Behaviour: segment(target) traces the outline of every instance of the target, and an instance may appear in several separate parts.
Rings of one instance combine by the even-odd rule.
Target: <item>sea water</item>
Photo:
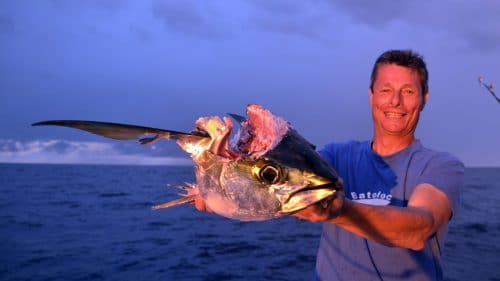
[[[197,211],[189,205],[153,211],[152,206],[178,197],[176,187],[194,180],[192,167],[151,166],[57,165],[0,164],[0,280],[258,280],[312,280],[315,258],[321,231],[321,225],[286,217],[262,222],[240,222]],[[444,251],[445,280],[500,280],[500,247],[497,241],[500,231],[500,168],[467,168],[461,209],[452,221]]]

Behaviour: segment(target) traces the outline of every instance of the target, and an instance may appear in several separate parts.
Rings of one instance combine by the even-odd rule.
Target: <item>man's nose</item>
[[[402,98],[401,91],[399,90],[397,91],[393,91],[393,93],[390,102],[391,100],[391,105],[396,106],[400,105],[402,100]]]

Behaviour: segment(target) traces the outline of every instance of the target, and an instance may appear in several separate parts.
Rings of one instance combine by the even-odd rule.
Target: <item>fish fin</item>
[[[175,187],[182,190],[186,192],[186,193],[182,195],[184,196],[186,195],[197,194],[197,192],[196,185],[192,183],[186,182],[185,181],[184,185],[180,185],[176,186]]]
[[[171,138],[177,139],[185,137],[190,137],[205,138],[208,136],[196,132],[188,133],[141,126],[116,123],[78,120],[50,120],[48,121],[44,121],[33,123],[32,126],[36,126],[51,125],[68,127],[83,130],[98,135],[118,140],[139,139],[140,144],[150,144],[155,142],[162,138],[170,139]]]
[[[228,115],[238,122],[241,123],[247,120],[246,119],[244,116],[243,116],[236,114],[231,113],[227,113]]]
[[[153,206],[152,209],[156,210],[164,208],[167,208],[183,204],[188,203],[194,202],[195,198],[198,195],[192,194],[194,195],[187,195],[181,198],[176,199],[165,203]]]

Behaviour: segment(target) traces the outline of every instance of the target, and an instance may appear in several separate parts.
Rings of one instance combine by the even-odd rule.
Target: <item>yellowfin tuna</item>
[[[181,198],[153,207],[156,209],[169,207],[192,201],[198,194],[205,200],[206,205],[216,213],[225,217],[245,221],[253,221],[271,219],[292,213],[331,196],[338,190],[342,189],[342,185],[336,173],[320,156],[312,145],[295,131],[288,122],[259,105],[251,103],[247,108],[247,118],[233,114],[229,115],[239,123],[239,129],[234,133],[232,120],[226,117],[222,119],[216,116],[199,118],[195,124],[196,129],[189,133],[139,126],[104,122],[69,120],[58,120],[38,122],[32,125],[54,125],[76,128],[114,139],[139,139],[140,144],[149,144],[161,139],[175,139],[182,149],[190,154],[195,164],[196,183],[186,186],[187,193]]]

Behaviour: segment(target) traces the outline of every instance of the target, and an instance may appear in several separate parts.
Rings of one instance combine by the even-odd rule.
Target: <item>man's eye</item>
[[[411,89],[403,89],[402,92],[402,94],[409,95],[415,94],[414,93],[415,91]]]
[[[383,94],[386,94],[391,93],[391,89],[387,88],[383,88],[385,89],[381,89],[379,92]]]

